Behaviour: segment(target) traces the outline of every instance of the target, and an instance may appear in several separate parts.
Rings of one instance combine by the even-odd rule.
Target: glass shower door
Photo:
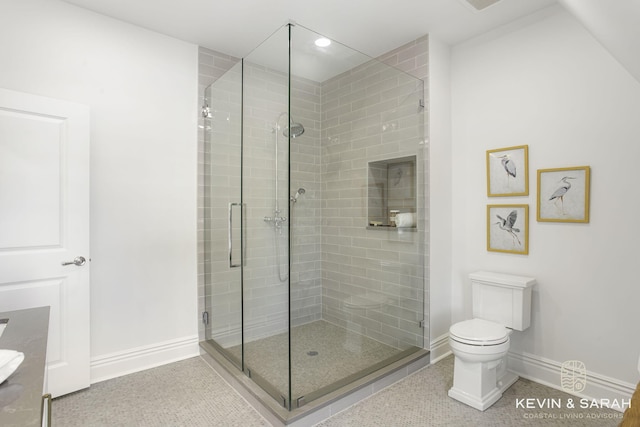
[[[204,201],[204,233],[205,315],[205,340],[242,370],[242,238],[241,162],[242,146],[241,142],[242,128],[242,63],[240,62],[205,90],[204,124],[205,128]]]
[[[289,27],[284,27],[211,85],[206,94],[210,116],[206,121],[209,146],[206,157],[210,163],[204,165],[205,175],[205,285],[206,310],[209,314],[209,323],[206,328],[205,340],[286,408],[290,403],[289,323],[289,234],[290,230],[289,157],[289,102],[288,49]]]

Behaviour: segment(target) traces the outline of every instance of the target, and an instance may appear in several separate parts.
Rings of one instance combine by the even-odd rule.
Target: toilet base
[[[503,392],[506,390],[517,381],[519,377],[513,373],[508,371],[505,371],[501,378],[497,381],[496,388],[487,393],[482,396],[476,396],[459,389],[454,386],[448,392],[448,396],[481,411],[485,410],[491,406],[502,397]]]

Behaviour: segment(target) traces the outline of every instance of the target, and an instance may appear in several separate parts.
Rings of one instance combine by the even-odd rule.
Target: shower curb
[[[422,349],[370,374],[294,410],[288,411],[277,403],[274,399],[234,366],[230,361],[216,351],[214,347],[203,340],[200,344],[200,357],[215,371],[258,412],[270,423],[274,426],[283,427],[304,427],[316,424],[349,407],[422,368],[430,364],[429,351]]]

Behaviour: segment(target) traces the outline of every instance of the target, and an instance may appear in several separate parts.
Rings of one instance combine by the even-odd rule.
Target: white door
[[[0,312],[50,305],[50,315],[47,356],[48,376],[48,391],[55,397],[89,386],[90,317],[89,282],[90,275],[89,232],[89,108],[82,105],[8,90],[0,89]],[[67,264],[78,257],[83,257],[86,261],[83,265]]]

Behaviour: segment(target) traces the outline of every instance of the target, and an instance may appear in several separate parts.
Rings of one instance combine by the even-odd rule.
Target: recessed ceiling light
[[[330,45],[331,44],[331,40],[327,38],[322,37],[315,40],[315,45],[319,47],[326,47]]]

